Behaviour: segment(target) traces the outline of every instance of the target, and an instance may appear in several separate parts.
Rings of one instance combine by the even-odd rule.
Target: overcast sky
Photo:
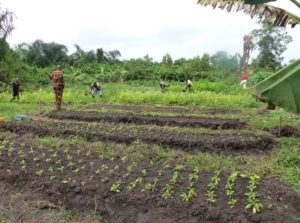
[[[165,54],[169,53],[174,60],[182,57],[189,58],[206,53],[212,54],[223,49],[231,54],[242,53],[243,45],[242,36],[259,27],[256,23],[258,21],[242,13],[229,13],[219,10],[214,10],[210,7],[203,7],[197,4],[197,0],[25,0],[0,0],[1,8],[6,8],[15,13],[16,17],[14,21],[15,29],[8,38],[8,42],[13,46],[22,42],[31,43],[37,39],[41,39],[45,42],[54,42],[66,45],[71,53],[75,51],[74,44],[78,44],[85,51],[93,49],[102,48],[106,51],[118,49],[122,55],[121,59],[140,58],[147,54],[159,62]],[[293,37],[294,41],[288,45],[288,50],[284,53],[285,61],[300,57],[300,24],[293,29],[288,28],[289,34]],[[278,0],[278,5],[300,14],[290,6],[288,0]]]

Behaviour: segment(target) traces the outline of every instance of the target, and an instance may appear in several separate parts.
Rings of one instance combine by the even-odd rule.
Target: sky
[[[95,50],[102,47],[104,51],[117,50],[121,52],[121,59],[140,58],[147,54],[156,61],[160,61],[165,54],[169,53],[174,60],[184,57],[189,58],[207,53],[211,55],[219,51],[226,51],[232,54],[238,53],[242,54],[243,46],[243,36],[259,26],[256,19],[252,19],[241,12],[237,13],[230,13],[218,9],[214,10],[210,7],[204,7],[197,4],[197,0],[67,0],[0,0],[1,8],[10,10],[17,16],[14,20],[15,29],[8,38],[8,42],[12,47],[23,42],[31,43],[38,39],[47,42],[55,42],[67,46],[70,54],[75,51],[74,44],[79,45],[84,51]],[[300,24],[293,29],[288,27],[288,32],[293,38],[293,42],[289,44],[284,56],[286,61],[299,58],[300,36]],[[274,4],[300,14],[288,0],[279,0]]]

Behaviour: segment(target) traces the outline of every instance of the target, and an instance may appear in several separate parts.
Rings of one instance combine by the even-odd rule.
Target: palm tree
[[[280,70],[273,75],[259,83],[255,86],[253,95],[259,100],[270,103],[268,107],[274,109],[276,105],[280,106],[285,109],[296,113],[300,113],[300,92],[297,90],[299,85],[294,83],[300,83],[299,71],[300,73],[300,60],[299,60]],[[258,17],[262,20],[267,21],[276,26],[280,26],[285,27],[290,24],[293,27],[300,23],[300,17],[284,9],[270,5],[268,3],[275,0],[198,0],[198,4],[205,6],[211,5],[214,8],[218,7],[229,12],[234,11],[242,11],[252,17]],[[300,9],[300,0],[288,0],[292,3]]]

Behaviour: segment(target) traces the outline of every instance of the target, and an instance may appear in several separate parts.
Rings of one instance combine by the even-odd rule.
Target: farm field
[[[221,222],[298,222],[300,215],[300,195],[299,161],[300,155],[299,120],[296,115],[289,114],[282,110],[268,111],[257,109],[261,104],[249,101],[250,107],[233,100],[229,106],[209,106],[209,99],[205,107],[191,104],[183,106],[144,102],[132,104],[128,103],[111,103],[110,98],[102,99],[96,98],[93,103],[75,103],[74,99],[64,104],[64,110],[52,112],[50,100],[30,110],[28,119],[22,121],[10,120],[0,124],[0,218],[8,222],[35,222],[34,219],[41,219],[37,222]],[[31,105],[38,102],[24,101],[13,106]],[[174,92],[162,94],[167,98],[173,96]],[[241,98],[249,96],[241,94]]]

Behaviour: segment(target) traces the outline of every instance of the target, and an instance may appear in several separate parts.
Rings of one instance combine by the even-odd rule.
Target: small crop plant
[[[261,178],[257,175],[251,175],[249,178],[249,185],[246,187],[250,190],[246,193],[245,194],[247,198],[247,202],[246,209],[252,209],[253,214],[259,213],[263,208],[263,204],[261,203],[257,197],[256,191],[255,190],[257,187],[258,182],[257,181]]]
[[[214,170],[214,174],[210,181],[208,185],[208,190],[206,194],[207,200],[210,204],[215,204],[217,200],[216,197],[216,192],[215,194],[218,185],[220,181],[219,174],[220,176],[220,170],[216,170],[215,172]]]
[[[232,207],[234,207],[237,201],[237,200],[233,198],[234,192],[234,187],[236,180],[238,176],[238,172],[236,171],[235,171],[231,173],[229,177],[225,186],[226,191],[226,195],[227,195],[229,199],[228,204]]]

